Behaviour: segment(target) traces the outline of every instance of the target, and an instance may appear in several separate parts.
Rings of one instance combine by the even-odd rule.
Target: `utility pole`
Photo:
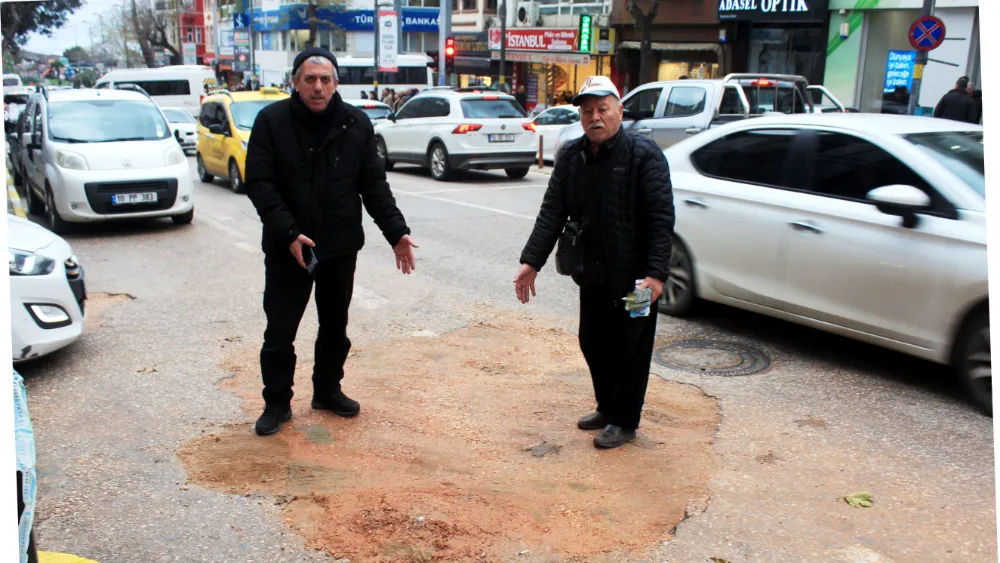
[[[918,50],[914,67],[912,84],[907,113],[909,115],[914,115],[918,106],[921,88],[923,72],[928,61],[929,55],[928,51],[922,50]],[[933,15],[935,4],[935,0],[924,0],[922,8],[921,16],[929,16]]]
[[[499,12],[501,22],[500,53],[499,77],[500,89],[501,91],[505,91],[506,68],[506,27],[507,11],[506,0],[501,1]]]
[[[250,5],[249,30],[249,45],[250,51],[251,81],[256,73],[255,57],[254,36],[255,21],[254,14],[254,0],[249,0]]]
[[[451,33],[451,22],[452,0],[441,0],[440,5],[440,10],[438,23],[439,27],[438,69],[438,82],[439,86],[444,86],[448,85],[447,72],[446,39]]]

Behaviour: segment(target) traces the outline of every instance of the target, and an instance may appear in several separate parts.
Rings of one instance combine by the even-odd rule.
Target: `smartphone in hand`
[[[302,258],[306,265],[307,272],[311,275],[315,275],[315,268],[317,267],[318,263],[313,247],[303,244],[302,247]]]

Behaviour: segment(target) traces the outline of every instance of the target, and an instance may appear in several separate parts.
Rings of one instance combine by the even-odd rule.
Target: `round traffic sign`
[[[908,38],[911,45],[916,49],[923,51],[930,51],[939,47],[945,39],[945,26],[942,20],[934,16],[922,16],[913,23],[909,31]]]

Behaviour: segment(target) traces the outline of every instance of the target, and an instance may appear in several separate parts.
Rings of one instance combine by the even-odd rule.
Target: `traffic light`
[[[453,74],[454,58],[456,50],[454,37],[450,36],[446,38],[445,49],[445,72],[448,74]]]
[[[585,14],[580,17],[579,39],[580,37],[579,52],[591,52],[591,30],[592,16]]]

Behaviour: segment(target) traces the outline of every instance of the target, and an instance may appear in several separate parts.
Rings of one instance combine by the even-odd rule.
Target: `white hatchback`
[[[992,413],[987,271],[983,126],[938,119],[906,116],[839,113],[763,117],[712,128],[667,149],[677,218],[670,274],[660,311],[676,316],[689,312],[697,297],[774,316],[953,366],[978,406]]]
[[[389,171],[395,163],[412,163],[428,168],[435,180],[446,181],[455,169],[478,170],[504,169],[510,178],[523,178],[537,157],[537,141],[534,124],[528,120],[513,96],[493,91],[470,88],[454,90],[433,89],[422,92],[411,99],[396,113],[379,122],[375,128],[377,148]]]
[[[65,347],[79,338],[84,328],[86,294],[83,269],[68,243],[48,230],[27,220],[8,214],[8,229],[11,325],[12,329],[12,354],[14,363],[34,359]]]

